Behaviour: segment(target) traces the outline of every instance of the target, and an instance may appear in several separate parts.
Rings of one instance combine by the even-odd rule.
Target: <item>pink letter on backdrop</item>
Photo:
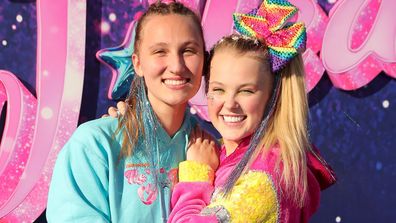
[[[76,127],[79,113],[83,86],[85,37],[85,32],[86,0],[61,0],[54,4],[49,0],[37,1],[38,36],[37,53],[37,100],[13,74],[7,71],[0,71],[0,110],[7,101],[6,120],[0,150],[0,219],[11,222],[33,221],[45,208],[49,183],[57,154]],[[307,74],[307,91],[309,91],[318,83],[326,68],[332,81],[336,87],[349,90],[358,88],[368,83],[382,70],[396,78],[396,46],[395,42],[396,16],[392,11],[396,6],[395,0],[360,0],[352,1],[340,0],[332,10],[328,18],[315,0],[290,0],[300,9],[298,20],[306,22],[308,35],[307,50],[303,55]],[[218,0],[180,0],[201,15],[208,49],[220,38],[233,32],[232,12],[246,13],[260,4],[262,0],[230,0],[226,2]],[[208,120],[206,101],[203,86],[197,94],[190,102],[193,108],[202,118]],[[316,54],[321,50],[321,61]],[[146,0],[142,2],[151,2],[154,0]]]
[[[384,69],[390,76],[396,77],[396,43],[395,45],[396,15],[394,11],[396,7],[396,1],[392,0],[361,0],[351,1],[341,0],[335,5],[330,14],[330,19],[323,41],[323,45],[321,53],[323,63],[334,85],[342,89],[351,90],[364,86],[377,76]],[[364,42],[360,37],[366,36]],[[355,35],[356,32],[361,33],[361,35]]]
[[[317,3],[316,0],[308,0],[304,1],[298,0],[291,0],[290,2],[299,8],[298,16],[298,20],[304,22],[306,26],[307,32],[307,48],[303,55],[304,62],[306,74],[306,78],[307,92],[311,91],[317,84],[323,75],[325,71],[321,61],[317,55],[320,50],[322,46],[322,41],[326,27],[328,22],[328,18],[326,14],[322,9]]]
[[[6,99],[8,102],[5,129],[1,143],[0,164],[0,192],[0,219],[11,222],[33,222],[45,209],[48,189],[53,167],[57,154],[76,127],[81,103],[84,69],[86,0],[65,0],[59,1],[55,4],[50,0],[37,1],[37,23],[38,29],[37,40],[37,79],[36,83],[37,99],[32,96],[17,79],[14,75],[6,71],[1,71],[0,104],[3,105]]]

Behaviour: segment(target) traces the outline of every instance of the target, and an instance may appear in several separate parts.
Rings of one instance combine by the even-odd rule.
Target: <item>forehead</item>
[[[213,56],[210,67],[210,81],[219,81],[227,83],[240,82],[252,82],[263,81],[271,77],[270,67],[266,61],[261,61],[256,52],[239,53],[235,50],[231,49],[221,49]]]
[[[142,27],[141,39],[142,43],[162,42],[169,43],[167,42],[190,41],[194,41],[202,44],[203,42],[201,35],[201,29],[200,24],[197,24],[191,16],[172,14],[168,15],[150,15],[145,21]]]

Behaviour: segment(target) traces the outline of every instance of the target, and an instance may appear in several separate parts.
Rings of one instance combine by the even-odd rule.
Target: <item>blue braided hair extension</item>
[[[158,186],[159,154],[158,147],[158,143],[156,135],[157,130],[159,122],[156,116],[148,99],[145,84],[144,78],[139,76],[135,75],[133,79],[136,83],[137,88],[131,88],[129,94],[132,95],[136,98],[136,115],[141,118],[143,126],[139,126],[139,131],[139,135],[138,144],[142,145],[143,150],[140,151],[148,161],[150,165],[150,169],[152,176],[153,174],[154,185]],[[127,134],[130,142],[132,138],[126,128],[125,129]],[[159,187],[155,187],[156,189]]]

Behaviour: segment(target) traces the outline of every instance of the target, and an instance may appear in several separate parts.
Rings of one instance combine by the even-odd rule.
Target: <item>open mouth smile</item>
[[[172,88],[173,89],[179,89],[185,87],[189,82],[190,84],[191,79],[189,78],[170,78],[168,79],[163,79],[162,82],[164,84],[168,87]]]
[[[248,117],[245,115],[221,115],[222,118],[225,123],[236,124],[236,123],[240,123],[246,119]]]

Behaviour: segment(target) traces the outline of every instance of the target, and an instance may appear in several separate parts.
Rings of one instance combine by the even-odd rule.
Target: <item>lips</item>
[[[182,85],[187,83],[189,81],[186,79],[176,79],[178,80],[172,79],[166,79],[163,81],[166,85],[177,86]]]
[[[222,115],[222,119],[223,117],[224,122],[229,123],[239,123],[246,119],[247,116],[243,115]]]
[[[185,78],[177,77],[175,78],[167,78],[162,80],[163,84],[164,84],[168,87],[172,88],[173,89],[177,89],[182,88],[191,81],[190,80],[189,78]]]

